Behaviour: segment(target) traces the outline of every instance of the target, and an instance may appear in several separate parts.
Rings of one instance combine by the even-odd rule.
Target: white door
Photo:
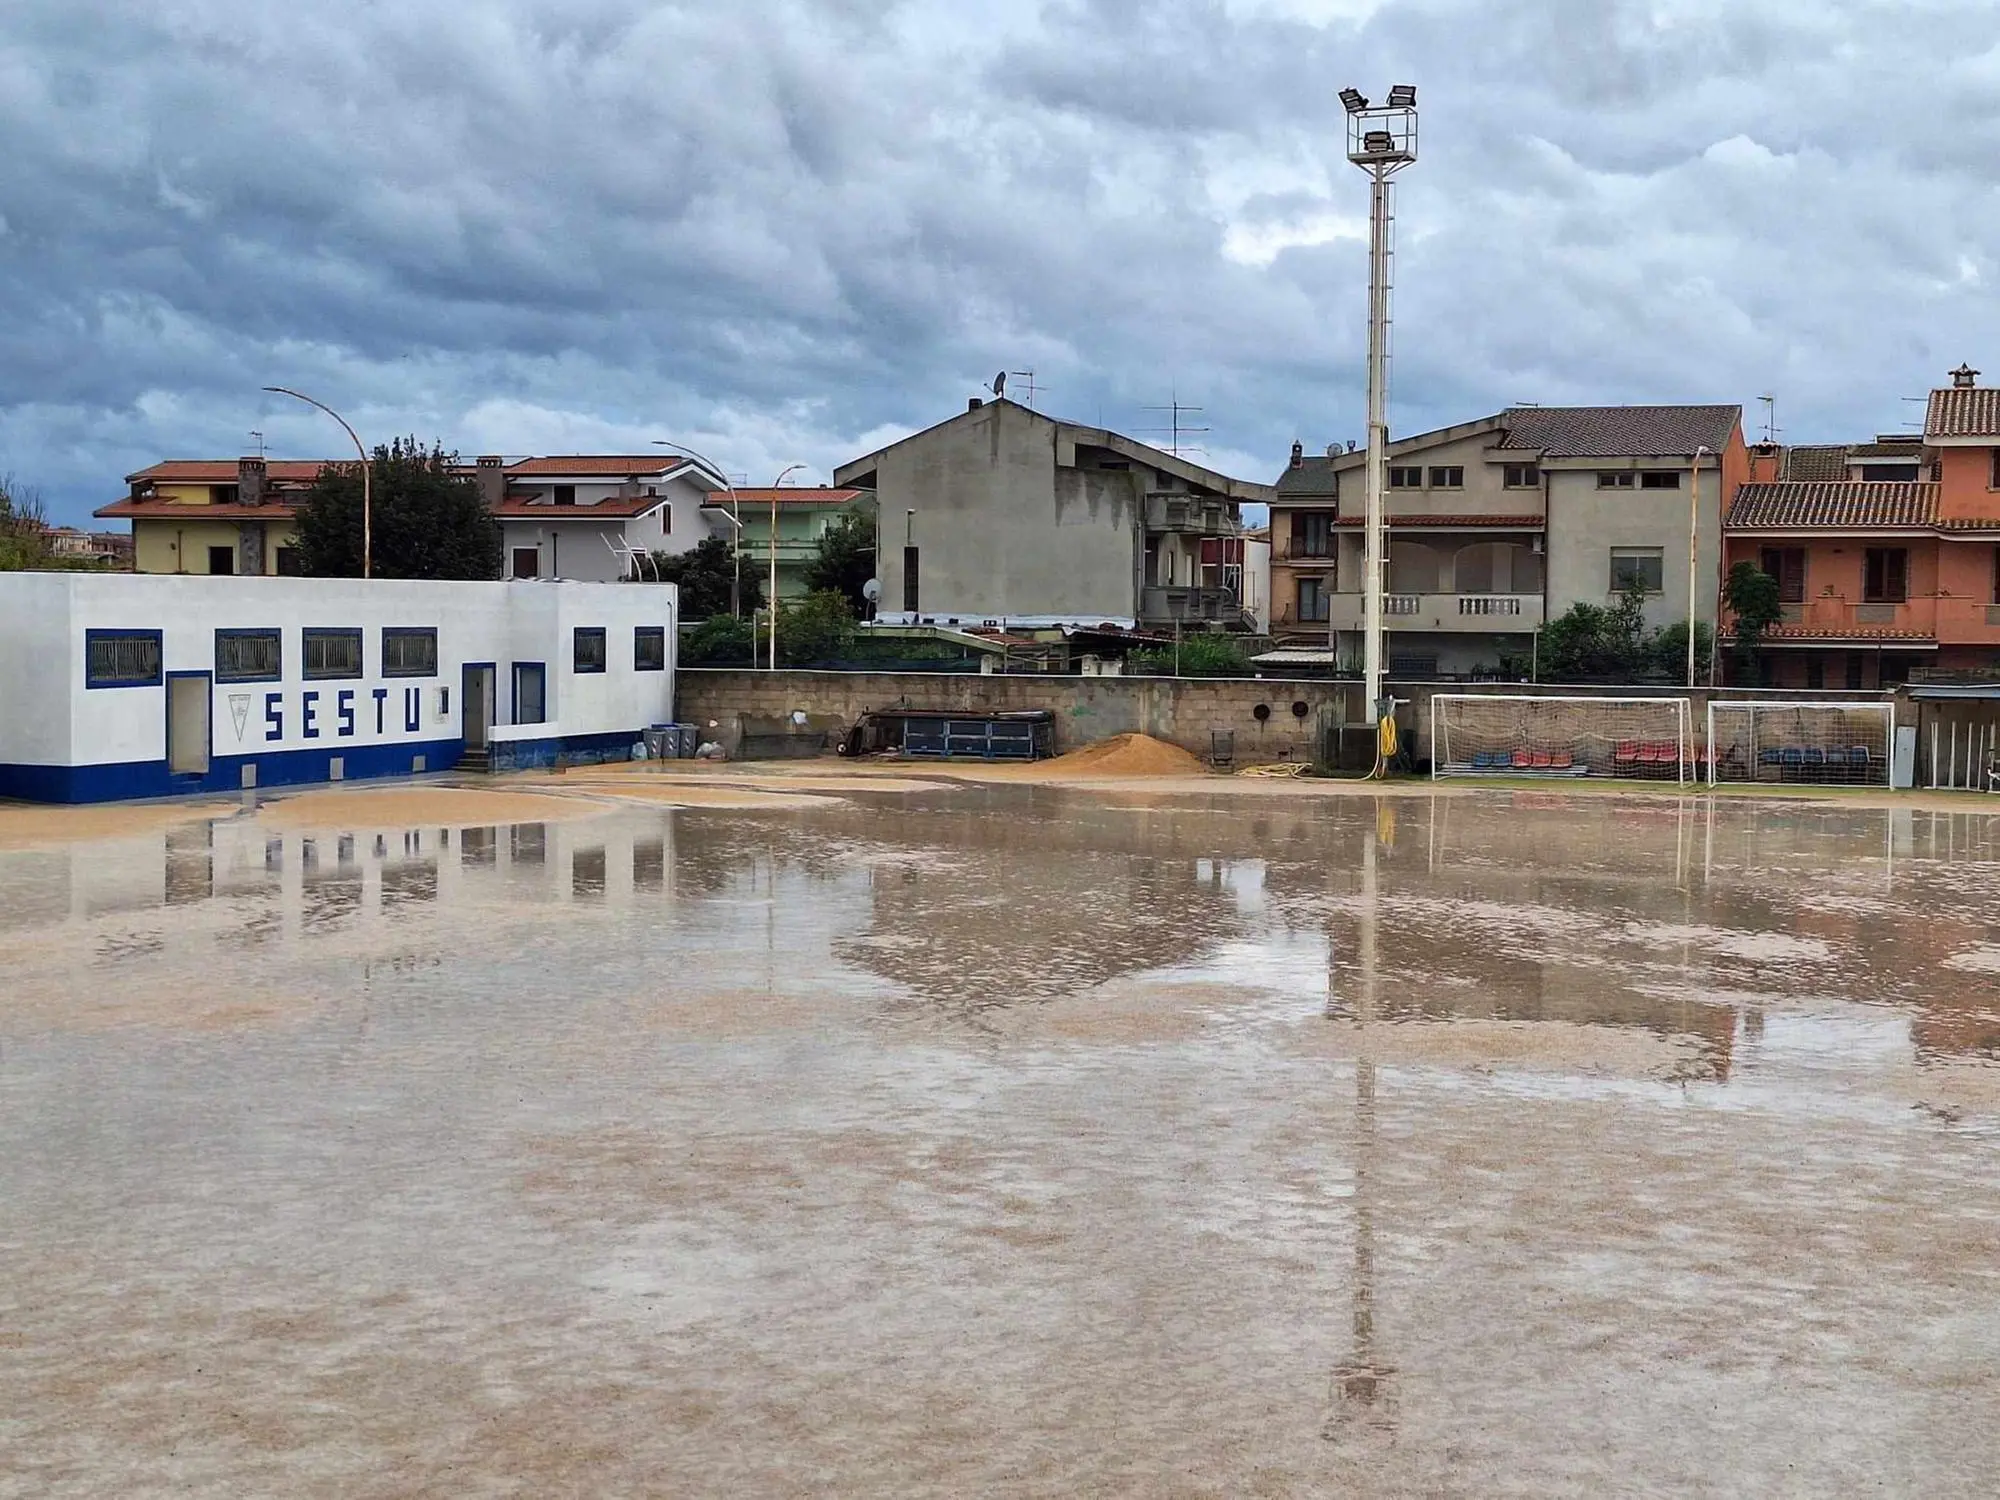
[[[210,722],[212,689],[209,674],[171,674],[167,680],[167,756],[170,773],[177,775],[206,775],[210,766]]]

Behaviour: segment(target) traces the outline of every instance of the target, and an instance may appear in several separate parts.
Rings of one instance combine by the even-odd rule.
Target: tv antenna
[[[265,455],[265,445],[263,432],[252,429],[248,434],[255,444],[257,456],[262,459]]]
[[[1031,410],[1035,409],[1037,393],[1045,393],[1047,388],[1036,384],[1035,372],[1031,369],[1008,372],[1017,379],[1025,381],[1025,403]]]
[[[1144,433],[1152,435],[1167,435],[1171,438],[1168,450],[1176,456],[1205,451],[1199,443],[1185,443],[1183,438],[1202,436],[1211,430],[1206,426],[1190,426],[1183,421],[1183,417],[1203,414],[1204,408],[1180,403],[1175,393],[1169,404],[1141,407],[1143,411],[1170,413],[1170,426],[1141,429]]]
[[[1775,394],[1760,395],[1757,399],[1765,407],[1765,418],[1763,443],[1775,445],[1780,431],[1777,425],[1775,415]]]

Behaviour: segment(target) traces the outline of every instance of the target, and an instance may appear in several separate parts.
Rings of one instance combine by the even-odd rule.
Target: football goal
[[[1712,702],[1708,710],[1707,755],[1710,783],[1770,783],[1888,785],[1894,733],[1894,705],[1884,702],[1788,702],[1747,700]]]
[[[1691,701],[1678,697],[1507,696],[1478,694],[1442,694],[1432,697],[1432,778],[1475,775],[1558,777],[1596,776],[1686,781],[1694,770]]]

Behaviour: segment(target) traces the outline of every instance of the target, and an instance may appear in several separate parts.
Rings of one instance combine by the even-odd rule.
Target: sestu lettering
[[[378,736],[385,732],[385,706],[388,692],[386,688],[378,687],[372,690],[372,695],[375,705],[375,731]]]
[[[316,716],[320,693],[316,690],[303,692],[301,702],[301,733],[305,739],[317,739],[319,735]]]
[[[421,729],[421,703],[422,689],[417,687],[405,688],[404,703],[404,727],[406,732],[414,733]]]
[[[342,738],[352,737],[355,733],[354,694],[353,690],[340,690],[337,696],[337,733]]]
[[[295,738],[311,741],[329,736],[351,740],[366,735],[367,699],[373,699],[373,738],[388,740],[422,733],[424,726],[424,687],[409,687],[402,690],[400,722],[390,705],[393,689],[386,686],[342,689],[307,689],[296,693],[295,721],[288,725],[288,708],[283,691],[271,691],[263,694],[263,740],[273,744],[286,740],[288,732]]]
[[[266,693],[264,714],[266,726],[266,741],[277,741],[283,738],[283,709],[282,694],[276,692]]]

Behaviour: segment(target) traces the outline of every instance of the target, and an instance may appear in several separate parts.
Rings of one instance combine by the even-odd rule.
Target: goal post
[[[1769,700],[1712,701],[1708,709],[1707,756],[1710,785],[1735,784],[1889,785],[1895,723],[1893,703],[1856,701],[1792,702]]]
[[[1691,701],[1684,697],[1515,696],[1492,694],[1439,694],[1432,697],[1432,779],[1454,776],[1604,777],[1669,780],[1684,784],[1695,772]]]

